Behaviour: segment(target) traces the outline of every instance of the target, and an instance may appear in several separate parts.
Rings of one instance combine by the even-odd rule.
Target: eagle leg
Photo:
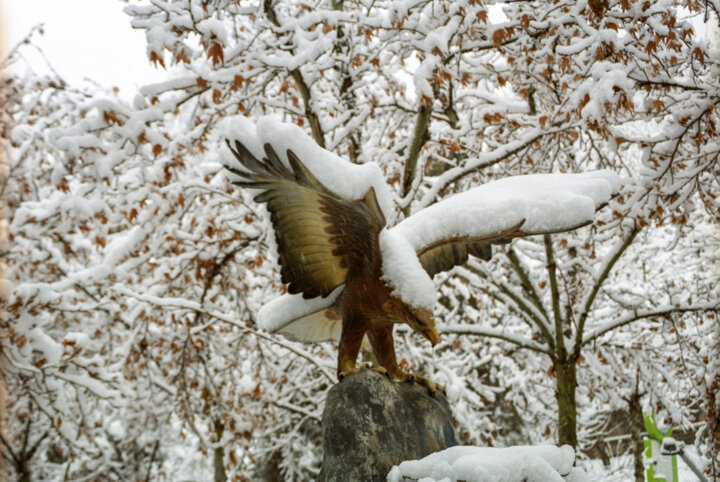
[[[356,362],[362,342],[367,327],[362,324],[352,322],[350,317],[343,317],[343,326],[338,349],[338,365],[337,372],[338,380],[342,380],[346,376],[358,372],[364,366],[356,367]]]

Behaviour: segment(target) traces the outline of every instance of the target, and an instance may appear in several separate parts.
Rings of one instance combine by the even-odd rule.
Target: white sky
[[[44,23],[44,35],[36,38],[36,42],[43,50],[56,71],[68,82],[76,85],[89,78],[106,87],[119,86],[124,97],[132,98],[137,87],[163,79],[164,71],[154,69],[149,63],[145,54],[144,32],[132,30],[130,19],[122,10],[126,3],[119,0],[0,0],[5,27],[4,40],[5,48],[9,49],[24,38],[35,24]],[[19,71],[28,67],[40,72],[47,70],[40,55],[25,48],[25,62],[14,67]]]

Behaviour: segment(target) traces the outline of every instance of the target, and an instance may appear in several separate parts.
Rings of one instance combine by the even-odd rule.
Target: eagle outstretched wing
[[[465,263],[470,255],[486,260],[492,258],[492,244],[506,244],[516,238],[542,234],[549,234],[573,230],[591,223],[595,213],[617,194],[621,184],[616,175],[607,171],[597,171],[581,174],[546,174],[519,176],[491,182],[443,200],[411,216],[392,229],[410,241],[425,272],[431,277],[440,272]]]
[[[419,249],[417,254],[421,264],[427,273],[433,278],[437,273],[449,270],[455,266],[464,264],[471,255],[487,261],[492,258],[492,244],[505,244],[509,242],[520,233],[519,228],[524,221],[506,230],[484,237],[473,237],[467,236],[447,238]]]
[[[374,190],[370,189],[362,200],[349,200],[339,197],[324,186],[307,168],[291,150],[287,151],[288,168],[281,160],[270,144],[264,144],[265,157],[260,161],[240,142],[235,141],[234,146],[227,142],[229,148],[242,167],[225,166],[234,174],[243,179],[233,184],[261,191],[254,198],[256,202],[266,204],[274,230],[278,251],[282,282],[288,285],[288,292],[292,294],[302,293],[303,298],[326,297],[336,288],[345,283],[346,279],[372,263],[373,256],[377,256],[377,236],[385,224],[385,219],[378,205]]]
[[[455,237],[447,238],[417,250],[418,257],[425,271],[433,278],[439,272],[447,271],[458,265],[466,263],[470,255],[477,257],[486,261],[492,258],[492,245],[501,245],[510,243],[513,239],[541,234],[550,234],[572,230],[590,223],[584,222],[570,228],[541,230],[537,231],[523,231],[524,220],[506,230],[502,230],[484,237]]]

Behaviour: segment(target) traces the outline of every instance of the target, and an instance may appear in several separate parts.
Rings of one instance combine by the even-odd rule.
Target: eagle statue
[[[272,301],[259,312],[260,326],[294,340],[316,342],[333,339],[339,340],[337,374],[340,379],[365,367],[355,364],[362,345],[370,346],[380,366],[374,369],[396,380],[420,382],[433,391],[440,386],[421,376],[407,373],[398,366],[393,341],[394,324],[405,323],[435,346],[440,340],[431,312],[437,295],[431,277],[466,262],[471,255],[487,261],[492,256],[492,245],[506,243],[517,237],[566,231],[591,223],[597,210],[609,201],[621,185],[618,175],[606,170],[579,174],[543,174],[511,177],[491,182],[433,203],[401,221],[391,224],[388,219],[397,216],[379,168],[371,163],[363,170],[315,145],[299,127],[264,118],[256,125],[244,119],[241,126],[245,142],[239,141],[237,129],[226,142],[232,155],[222,160],[234,184],[252,190],[255,202],[265,204],[273,226],[282,282],[286,284],[288,293]],[[344,176],[344,184],[334,180]]]

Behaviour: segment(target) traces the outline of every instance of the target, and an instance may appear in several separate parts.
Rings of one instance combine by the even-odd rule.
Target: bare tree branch
[[[595,299],[600,289],[608,277],[615,265],[632,243],[641,229],[636,222],[632,229],[616,247],[610,256],[605,260],[605,264],[601,267],[599,275],[597,277],[589,294],[582,305],[578,320],[578,326],[576,336],[576,341],[574,351],[574,355],[577,359],[584,343],[583,338],[584,327]]]

